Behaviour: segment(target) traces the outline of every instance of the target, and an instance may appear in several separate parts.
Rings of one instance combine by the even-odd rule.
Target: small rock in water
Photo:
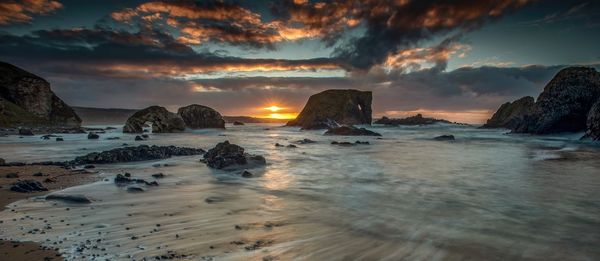
[[[205,200],[206,203],[210,204],[214,203],[223,202],[224,200],[225,199],[221,197],[211,196],[212,197],[207,197]]]
[[[254,176],[253,173],[250,172],[246,170],[244,170],[241,175],[242,177],[246,178],[250,178]]]
[[[165,175],[162,173],[155,173],[157,174],[152,174],[152,177],[159,179],[160,178],[164,178]]]
[[[137,186],[128,186],[127,189],[128,192],[144,192],[145,190],[144,188]]]
[[[119,137],[108,137],[107,140],[118,140],[121,138]]]
[[[297,148],[297,146],[292,144],[290,144],[286,147],[291,148]]]
[[[371,144],[367,141],[356,141],[355,144],[364,145],[368,145]]]
[[[7,178],[19,178],[19,177],[18,173],[9,173],[4,176]]]
[[[241,126],[242,125],[246,125],[242,122],[238,121],[234,121],[233,125]]]
[[[58,138],[57,136],[56,141],[64,141],[64,139],[59,137]]]
[[[452,135],[440,135],[442,136],[438,136],[434,138],[434,140],[439,141],[448,141],[455,140],[455,137]]]
[[[99,137],[99,135],[93,132],[89,132],[87,138],[90,139],[98,139]]]
[[[279,143],[277,143],[276,142],[275,147],[283,147],[285,146]]]
[[[315,143],[317,142],[306,138],[301,140],[296,141],[296,143],[303,144],[310,144]]]
[[[347,146],[352,146],[355,144],[348,142],[340,142],[335,141],[331,142],[332,145]]]
[[[142,138],[147,139],[149,138],[149,135],[147,134],[142,134],[142,136],[141,134]]]
[[[141,136],[137,135],[135,138],[135,141],[143,141],[144,140]]]
[[[50,178],[46,178],[44,181],[44,183],[53,183],[57,182],[57,179],[54,177],[48,177]]]

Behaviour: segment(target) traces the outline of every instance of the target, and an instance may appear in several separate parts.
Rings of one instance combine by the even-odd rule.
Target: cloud
[[[68,74],[78,73],[83,75],[132,78],[181,77],[197,74],[209,74],[219,72],[283,71],[292,70],[328,70],[339,69],[337,61],[327,58],[320,58],[296,60],[276,59],[248,59],[224,55],[207,51],[196,51],[187,45],[180,43],[169,34],[155,29],[145,29],[134,33],[125,31],[118,31],[102,28],[87,29],[81,28],[69,29],[41,30],[33,32],[29,35],[17,36],[8,34],[0,35],[0,54],[7,59],[26,62],[36,68],[57,74],[61,73]]]
[[[33,15],[45,15],[53,12],[63,7],[63,6],[59,1],[51,0],[20,0],[18,1],[10,0],[0,2],[0,26],[12,24],[23,23],[27,23],[33,21]]]

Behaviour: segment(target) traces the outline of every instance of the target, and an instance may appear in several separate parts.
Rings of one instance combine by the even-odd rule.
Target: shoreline
[[[3,211],[11,204],[17,201],[37,196],[41,196],[70,187],[84,184],[100,180],[95,172],[89,172],[85,170],[78,170],[66,169],[62,167],[53,165],[26,165],[22,166],[0,166],[0,205]],[[29,241],[16,241],[0,239],[0,259],[5,260],[64,260],[58,250],[53,248],[45,247],[38,243]],[[38,181],[44,185],[49,190],[42,192],[24,193],[14,192],[10,190],[11,184],[19,180],[24,180],[29,179]],[[17,173],[18,178],[8,178],[7,174]],[[43,182],[49,178],[53,178],[54,182]],[[34,176],[35,173],[43,173],[39,176]]]

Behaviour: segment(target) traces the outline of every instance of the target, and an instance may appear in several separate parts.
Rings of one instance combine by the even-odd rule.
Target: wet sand
[[[68,187],[95,181],[99,178],[91,171],[79,170],[68,170],[61,167],[55,166],[0,166],[0,205],[4,208],[14,202],[19,200],[42,195]],[[42,247],[40,244],[32,242],[21,242],[6,240],[0,240],[0,260],[63,260],[59,253],[53,249]],[[40,182],[50,190],[46,192],[28,193],[20,193],[11,191],[10,187],[12,183],[24,179],[32,179]],[[18,178],[8,178],[7,174],[17,173]],[[53,179],[55,182],[43,182],[48,178]],[[35,173],[42,173],[41,176],[34,176]]]

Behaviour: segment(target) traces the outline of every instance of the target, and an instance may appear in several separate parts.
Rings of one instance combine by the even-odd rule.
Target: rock
[[[587,126],[586,135],[586,137],[596,141],[600,140],[600,98],[592,107],[588,114],[586,126]]]
[[[152,178],[153,177],[157,179],[163,178],[166,176],[162,173],[155,173],[157,174],[152,174]]]
[[[40,177],[45,175],[41,172],[37,172],[33,174],[32,175],[32,176],[39,177]]]
[[[221,197],[211,196],[212,197],[207,197],[205,200],[205,202],[209,204],[221,202],[225,201],[225,199]]]
[[[40,137],[41,139],[46,140],[50,140],[50,138],[54,137],[58,137],[58,136],[51,134],[46,134],[48,135],[44,135]]]
[[[289,148],[297,148],[297,146],[292,144],[290,144],[286,147]]]
[[[34,134],[31,129],[25,128],[20,128],[18,132],[20,134],[18,135],[25,136],[33,136]]]
[[[121,138],[119,137],[108,137],[107,140],[118,140]]]
[[[339,127],[330,129],[326,132],[325,131],[325,135],[332,135],[351,136],[381,136],[381,134],[368,130],[364,128],[359,128],[352,126],[343,126]]]
[[[339,126],[339,124],[348,125],[362,124],[371,125],[372,117],[372,108],[371,110],[372,94],[370,91],[349,90],[327,90],[311,96],[303,109],[297,118],[287,123],[287,126],[299,126],[303,129],[325,129]]]
[[[157,106],[152,106],[137,112],[130,117],[125,124],[122,132],[129,133],[142,133],[144,124],[147,122],[152,122],[152,129],[154,133],[163,133],[180,132],[185,130],[185,122],[179,115],[172,113],[163,107]]]
[[[279,143],[277,143],[276,142],[275,147],[283,147],[285,146]]]
[[[149,137],[149,135],[148,134],[144,134],[140,136],[144,139],[148,139]]]
[[[96,167],[94,165],[90,164],[86,165],[85,164],[84,169],[93,169]]]
[[[240,126],[245,125],[243,122],[237,121],[235,121],[234,120],[233,125]]]
[[[527,96],[513,102],[509,102],[502,104],[495,114],[481,128],[506,128],[511,129],[518,125],[522,121],[526,115],[530,114],[535,104],[534,97]]]
[[[204,150],[200,149],[180,147],[170,146],[155,146],[142,145],[135,147],[130,147],[118,148],[107,151],[90,153],[84,156],[77,157],[73,161],[69,162],[72,165],[98,164],[140,161],[170,158],[172,156],[182,156],[199,155],[204,153]]]
[[[127,185],[132,183],[139,184],[143,184],[149,186],[159,186],[158,182],[155,181],[149,182],[145,180],[141,179],[136,179],[132,178],[130,173],[126,173],[124,174],[117,174],[114,179],[114,183],[119,186]]]
[[[141,136],[137,135],[135,137],[135,141],[143,141],[144,140]]]
[[[545,87],[543,92],[539,96],[530,114],[526,115],[522,121],[512,128],[513,132],[520,133],[545,134],[563,132],[574,132],[585,131],[587,127],[588,117],[589,113],[593,105],[600,99],[600,74],[595,69],[586,67],[570,67],[560,71]]]
[[[114,130],[118,128],[114,127],[109,127],[111,126],[107,127],[106,126],[105,130]]]
[[[386,117],[385,116],[378,120],[373,123],[377,124],[390,125],[394,126],[401,125],[428,125],[438,123],[452,123],[450,122],[442,119],[428,118],[422,116],[422,114],[417,114],[417,115],[405,118],[399,119],[393,119]]]
[[[439,141],[451,141],[455,140],[455,137],[452,135],[440,135],[442,136],[438,136],[434,138],[434,140]]]
[[[2,158],[0,158],[0,165],[5,165],[6,163],[6,161]]]
[[[340,142],[335,141],[331,142],[332,145],[347,146],[353,146],[354,144],[350,142]]]
[[[223,118],[220,113],[213,109],[209,107],[195,104],[180,108],[179,108],[177,114],[182,118],[185,123],[187,127],[194,129],[210,128],[214,128],[225,129],[225,122]]]
[[[59,137],[55,139],[57,140],[55,141],[64,141],[64,139]]]
[[[306,138],[301,140],[296,141],[296,143],[301,144],[312,144],[317,142]]]
[[[244,170],[241,175],[242,177],[246,178],[250,178],[254,176],[253,173],[250,172],[246,170]]]
[[[7,63],[0,62],[0,126],[17,126],[21,125],[52,126],[80,126],[81,120],[70,106],[66,104],[58,97],[53,93],[48,82],[40,77]]]
[[[89,132],[87,138],[90,139],[99,139],[99,135],[95,133],[91,132]]]
[[[44,183],[53,183],[57,182],[57,179],[54,177],[48,177],[50,178],[46,178],[44,181]]]
[[[19,178],[19,177],[18,173],[9,173],[4,176],[7,178]]]
[[[45,191],[49,190],[43,186],[40,182],[33,180],[23,180],[12,184],[10,190],[15,192],[26,193]]]
[[[137,193],[138,192],[144,192],[145,190],[144,188],[137,186],[128,186],[127,188],[127,192]]]
[[[208,167],[212,168],[221,169],[233,169],[237,167],[242,166],[246,167],[256,165],[258,166],[267,164],[264,157],[257,155],[252,155],[244,152],[243,148],[239,146],[234,144],[230,144],[228,140],[217,145],[204,154],[203,158]]]
[[[366,141],[355,141],[355,144],[362,145],[370,145],[370,142]]]
[[[73,203],[88,204],[92,202],[89,198],[84,195],[77,195],[57,194],[51,194],[45,197],[46,200],[55,200],[62,201],[70,203]]]

